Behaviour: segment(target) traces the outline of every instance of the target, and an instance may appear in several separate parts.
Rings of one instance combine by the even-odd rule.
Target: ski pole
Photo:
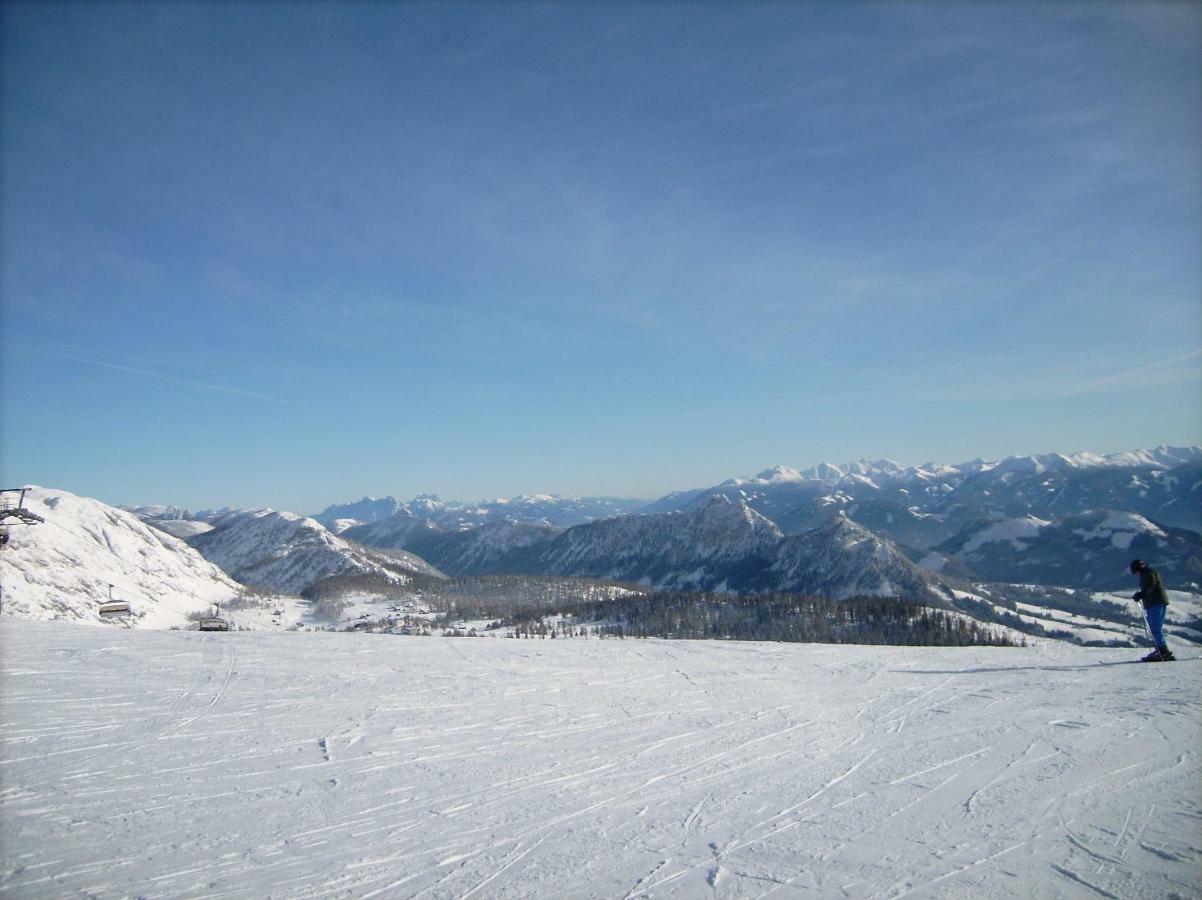
[[[1144,627],[1145,633],[1150,643],[1155,644],[1151,634],[1146,615],[1146,611],[1140,602],[1141,616],[1141,621]]]

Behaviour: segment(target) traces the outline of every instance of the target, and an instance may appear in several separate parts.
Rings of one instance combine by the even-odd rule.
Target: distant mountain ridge
[[[1043,577],[1058,585],[1114,589],[1123,584],[1122,552],[1144,548],[1149,556],[1163,555],[1166,575],[1183,585],[1198,581],[1201,553],[1189,530],[1191,523],[1202,529],[1202,448],[1162,447],[1107,456],[1085,453],[1014,457],[996,462],[977,460],[954,466],[935,463],[906,467],[886,459],[839,465],[822,464],[803,471],[779,465],[748,478],[733,478],[713,487],[671,494],[635,513],[561,530],[543,524],[541,531],[515,520],[448,532],[433,518],[407,512],[344,532],[347,537],[372,546],[403,548],[420,555],[450,574],[539,573],[621,579],[666,587],[724,590],[814,589],[826,596],[840,595],[843,587],[804,576],[799,569],[739,543],[745,538],[731,530],[721,551],[728,560],[741,553],[745,570],[767,572],[756,579],[721,567],[714,558],[691,560],[661,543],[662,514],[688,514],[724,498],[732,509],[747,509],[779,531],[778,540],[822,531],[831,521],[853,524],[921,566],[927,577],[908,572],[900,582],[919,593],[928,589],[923,577],[1028,582]],[[1170,537],[1164,546],[1135,535],[1125,551],[1110,543],[1064,537],[1116,516],[1137,517]],[[957,549],[991,524],[1033,518],[1048,526],[1034,531],[1026,553],[1009,552],[1003,543],[966,553]],[[881,591],[889,577],[880,576],[862,593]],[[843,581],[856,581],[849,568]]]
[[[568,498],[540,495],[472,504],[446,503],[431,494],[403,503],[390,496],[331,506],[321,514],[332,527],[293,515],[269,540],[260,521],[257,532],[197,535],[188,540],[238,578],[292,593],[331,575],[432,570],[450,575],[537,574],[605,578],[667,588],[725,591],[806,590],[830,597],[912,591],[924,595],[936,579],[1036,583],[1113,590],[1122,588],[1127,554],[1138,553],[1157,560],[1165,576],[1181,587],[1202,580],[1202,447],[1163,447],[1104,456],[1088,453],[1017,456],[998,461],[907,466],[885,459],[798,469],[781,465],[707,488],[670,494],[651,504],[603,498]],[[206,518],[218,531],[262,516],[241,511]],[[409,562],[372,559],[367,547],[414,554]],[[175,508],[146,509],[147,518],[179,516]],[[1021,532],[1020,544],[987,536]],[[842,562],[857,558],[859,568]]]
[[[569,497],[542,494],[467,503],[454,501],[445,503],[437,495],[421,494],[405,504],[391,496],[377,499],[368,497],[349,503],[331,505],[313,517],[331,530],[339,533],[353,527],[368,525],[399,516],[430,522],[443,530],[452,531],[476,528],[488,523],[505,520],[563,528],[617,515],[627,514],[645,505],[645,501],[604,497]]]
[[[1025,515],[1054,519],[1100,509],[1135,512],[1161,524],[1202,532],[1202,447],[1162,447],[1103,456],[1089,453],[1016,456],[996,462],[976,460],[958,465],[929,464],[905,467],[888,460],[867,461],[839,466],[823,464],[804,471],[778,466],[750,477],[730,479],[712,487],[669,494],[639,511],[656,512],[684,509],[715,493],[743,501],[778,524],[788,534],[815,528],[837,511],[846,512],[852,519],[901,543],[922,549],[936,546],[983,517],[1004,518]]]
[[[685,511],[614,517],[565,529],[498,521],[469,531],[450,533],[416,526],[404,516],[345,532],[359,541],[391,540],[435,563],[451,575],[492,574],[558,575],[636,583],[658,588],[739,593],[753,591],[812,591],[835,600],[858,595],[899,595],[941,602],[928,576],[891,542],[841,516],[807,535],[789,536],[743,501],[715,495]]]

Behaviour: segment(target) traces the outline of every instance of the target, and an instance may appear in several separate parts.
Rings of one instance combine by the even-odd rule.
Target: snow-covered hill
[[[969,610],[975,618],[1005,623],[1028,634],[1095,646],[1143,646],[1149,643],[1142,607],[1132,601],[1130,593],[1105,593],[1030,585],[992,584],[974,586],[971,591],[952,590],[957,608]],[[1202,594],[1171,590],[1164,631],[1171,646],[1181,649],[1191,644],[1202,645]]]
[[[781,542],[770,570],[778,589],[836,599],[858,596],[901,596],[909,599],[929,601],[935,594],[927,574],[914,565],[891,541],[874,534],[845,516],[838,516],[814,531],[787,537]]]
[[[317,521],[290,513],[263,509],[232,513],[213,520],[213,530],[190,539],[189,543],[209,560],[244,584],[295,594],[328,577],[347,575],[374,575],[402,585],[409,583],[414,575],[439,577],[441,573],[417,556],[394,551],[386,557],[359,546],[331,533]]]
[[[25,506],[46,520],[42,525],[10,527],[11,541],[0,553],[0,586],[3,590],[5,616],[40,619],[59,618],[91,622],[101,621],[98,606],[111,598],[130,603],[132,615],[114,624],[150,627],[182,627],[188,624],[188,614],[208,611],[213,603],[227,603],[239,593],[240,586],[184,542],[147,525],[134,514],[61,490],[33,487],[25,494]]]
[[[477,575],[524,568],[521,560],[527,559],[552,542],[562,530],[546,524],[539,525],[507,520],[489,522],[474,529],[450,532],[430,532],[414,535],[407,545],[442,570],[452,575]]]
[[[184,540],[213,529],[209,519],[231,511],[227,509],[221,513],[208,512],[195,514],[183,507],[176,506],[152,505],[120,508],[132,513],[148,524],[173,536]]]
[[[1202,582],[1202,545],[1194,532],[1159,525],[1136,513],[1095,510],[1053,521],[1027,516],[974,523],[934,550],[962,562],[983,580],[1002,581],[1117,590],[1132,585],[1128,562],[1135,557],[1152,560],[1167,584],[1184,587]]]
[[[0,798],[0,894],[15,897],[577,897],[848,897],[853,898],[1198,897],[1202,881],[1202,660],[1128,666],[1134,651],[1084,649],[1058,644],[1023,649],[903,648],[668,641],[447,639],[321,634],[119,632],[63,624],[5,620],[0,628],[4,691],[4,790]]]
[[[337,533],[348,540],[374,547],[382,548],[405,549],[413,542],[420,541],[427,533],[440,535],[445,533],[444,529],[428,518],[419,517],[407,510],[376,521],[360,523],[338,528]],[[353,520],[334,520],[343,526]]]

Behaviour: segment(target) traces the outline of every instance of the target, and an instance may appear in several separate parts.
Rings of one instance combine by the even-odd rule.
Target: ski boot
[[[1140,659],[1140,662],[1157,662],[1164,661],[1164,658],[1161,654],[1159,648],[1153,650],[1144,657]]]
[[[1175,656],[1167,646],[1162,645],[1157,648],[1161,661],[1175,661]]]

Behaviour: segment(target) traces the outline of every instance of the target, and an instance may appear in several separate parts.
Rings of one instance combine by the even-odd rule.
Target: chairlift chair
[[[128,615],[132,612],[130,605],[127,601],[119,600],[115,600],[112,595],[112,584],[109,587],[109,600],[100,604],[98,609],[99,615],[103,618],[113,618]]]
[[[230,629],[230,623],[219,615],[219,607],[215,604],[211,615],[201,618],[199,624],[199,630],[203,632],[228,632]]]

